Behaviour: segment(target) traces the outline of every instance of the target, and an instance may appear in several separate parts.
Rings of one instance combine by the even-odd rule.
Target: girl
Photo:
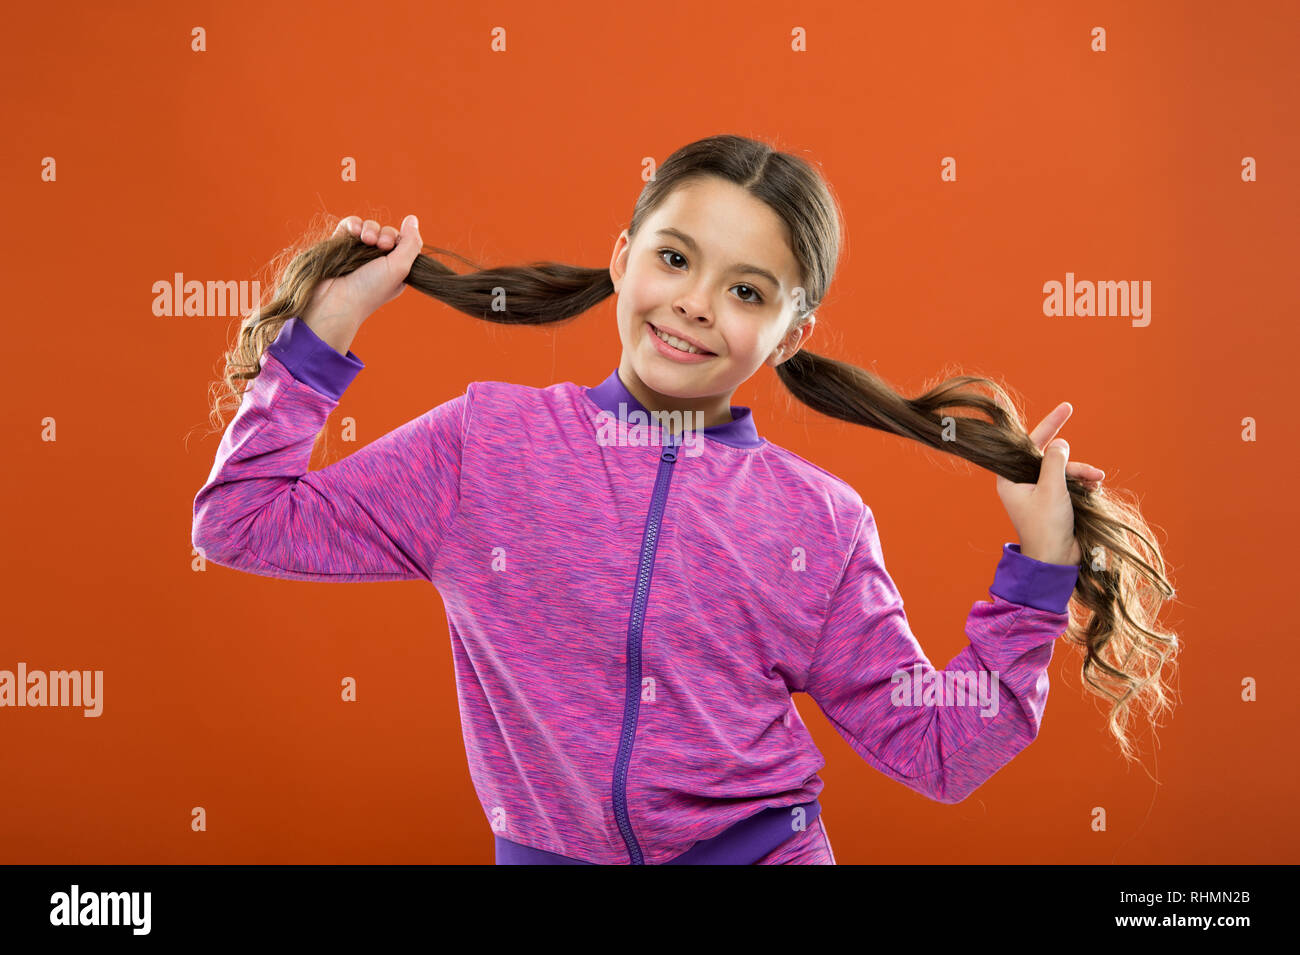
[[[823,761],[790,696],[807,692],[864,761],[937,802],[959,803],[1036,738],[1045,706],[1053,641],[1064,632],[1086,651],[1083,678],[1113,702],[1109,727],[1129,758],[1123,715],[1136,702],[1154,714],[1167,704],[1161,671],[1177,640],[1151,627],[1161,599],[1174,594],[1139,512],[1104,493],[1098,468],[1067,461],[1068,446],[1053,439],[1073,409],[1063,403],[1028,434],[1009,396],[991,380],[961,376],[909,400],[867,371],[805,349],[840,253],[839,209],[819,173],[802,159],[729,134],[677,150],[647,184],[605,270],[547,263],[458,274],[425,254],[414,215],[396,229],[353,217],[288,263],[271,303],[245,319],[224,380],[239,404],[194,506],[193,543],[207,559],[238,570],[287,579],[350,581],[425,579],[438,587],[446,608],[471,779],[495,838],[497,863],[610,864],[835,863],[818,804]],[[1004,545],[987,601],[976,601],[966,621],[969,644],[942,672],[932,667],[914,636],[885,563],[873,513],[852,486],[759,435],[749,408],[729,404],[735,389],[766,364],[800,401],[828,415],[911,438],[989,468],[1020,541]],[[564,322],[616,293],[621,355],[616,369],[593,387],[564,382],[543,389],[485,380],[328,467],[307,470],[314,440],[363,364],[349,347],[362,321],[409,285],[469,315],[513,325]],[[990,386],[993,399],[965,386]]]

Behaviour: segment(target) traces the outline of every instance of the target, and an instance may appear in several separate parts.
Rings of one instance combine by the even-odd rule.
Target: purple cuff
[[[293,375],[297,380],[337,401],[359,372],[366,366],[350,349],[346,356],[339,354],[334,347],[326,343],[296,316],[285,323],[267,351],[275,356]]]
[[[1028,557],[1021,553],[1019,544],[1005,543],[990,591],[995,595],[1009,602],[1053,613],[1065,613],[1078,579],[1079,569],[1077,565],[1062,565],[1045,563]]]

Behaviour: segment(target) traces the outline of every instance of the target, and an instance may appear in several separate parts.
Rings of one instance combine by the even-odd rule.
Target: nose
[[[702,304],[706,299],[703,295],[693,293],[678,300],[674,308],[675,312],[689,323],[708,327],[713,323],[711,312],[706,305]]]

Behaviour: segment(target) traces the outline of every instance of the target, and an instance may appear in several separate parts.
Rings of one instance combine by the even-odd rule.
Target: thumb
[[[409,214],[403,219],[399,233],[400,238],[396,247],[388,254],[396,263],[400,263],[407,272],[416,257],[422,249],[422,240],[420,236],[418,218],[413,214]]]
[[[1047,448],[1041,465],[1039,487],[1052,486],[1065,486],[1065,473],[1069,457],[1069,443],[1063,439],[1055,439]]]

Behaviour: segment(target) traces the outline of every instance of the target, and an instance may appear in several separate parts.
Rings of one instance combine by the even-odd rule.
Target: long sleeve
[[[1018,545],[1006,543],[990,589],[991,602],[976,601],[965,622],[968,645],[940,672],[931,665],[908,625],[901,596],[887,573],[873,515],[865,505],[841,581],[830,602],[827,617],[803,687],[855,751],[872,767],[931,799],[945,803],[961,802],[1036,738],[1048,696],[1048,669],[1054,641],[1069,626],[1068,601],[1077,581],[1078,566],[1047,564],[1022,555]]]
[[[454,519],[459,500],[461,450],[469,400],[466,393],[432,409],[323,469],[308,472],[312,444],[341,396],[364,365],[352,352],[342,356],[298,319],[292,317],[266,351],[259,374],[247,385],[240,407],[224,433],[209,478],[194,500],[192,542],[207,560],[240,571],[278,578],[338,581],[429,579],[440,542]]]

